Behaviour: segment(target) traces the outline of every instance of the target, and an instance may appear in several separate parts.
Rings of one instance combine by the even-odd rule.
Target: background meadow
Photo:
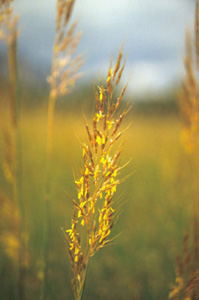
[[[124,202],[123,211],[114,232],[120,234],[116,239],[113,244],[97,254],[90,263],[87,278],[85,295],[86,299],[159,299],[167,299],[170,284],[174,281],[175,264],[175,255],[180,251],[185,228],[190,228],[190,219],[192,215],[191,188],[192,184],[191,171],[189,156],[185,155],[180,142],[180,123],[178,115],[174,112],[150,114],[138,112],[133,108],[128,117],[127,123],[132,120],[132,125],[125,135],[125,146],[121,161],[124,163],[130,159],[132,160],[122,173],[122,177],[130,175],[121,185],[117,195],[122,197]],[[65,242],[61,228],[68,226],[72,211],[72,200],[76,195],[76,189],[73,178],[73,170],[78,170],[82,163],[82,156],[79,138],[86,139],[86,132],[82,125],[84,121],[80,112],[73,112],[67,111],[57,111],[56,116],[54,138],[52,191],[50,249],[51,288],[54,299],[68,299],[72,298],[69,277],[70,271]],[[28,299],[36,299],[39,295],[41,284],[41,261],[43,210],[42,198],[44,193],[45,161],[46,122],[45,110],[37,109],[33,111],[22,111],[22,138],[23,164],[23,194],[25,205],[25,222],[28,235],[27,239],[28,259],[28,271],[26,280]],[[8,293],[14,293],[15,277],[12,266],[12,261],[16,258],[11,234],[10,242],[7,246],[6,253],[2,253],[1,283],[2,287],[1,294],[3,300]],[[6,224],[10,223],[13,217],[9,209],[2,219],[6,231]],[[1,181],[3,189],[9,189],[3,177],[1,168]],[[1,128],[6,122],[5,111],[1,118]],[[9,299],[14,299],[12,294]]]
[[[175,257],[181,251],[184,232],[192,227],[194,185],[194,173],[191,156],[183,148],[181,133],[182,125],[178,103],[178,92],[180,88],[180,72],[182,65],[185,23],[192,20],[194,5],[185,1],[168,1],[168,8],[165,3],[165,19],[164,26],[157,31],[160,13],[164,13],[157,0],[151,1],[151,9],[144,0],[134,5],[128,1],[123,1],[124,8],[121,12],[121,18],[132,8],[132,14],[121,25],[120,31],[110,39],[112,25],[120,23],[118,19],[110,20],[109,5],[105,14],[101,2],[95,1],[100,8],[100,13],[88,3],[88,13],[80,1],[75,4],[75,18],[81,13],[81,19],[78,25],[83,34],[78,52],[88,52],[83,69],[85,73],[70,94],[58,100],[56,104],[53,135],[51,205],[49,251],[49,299],[73,299],[70,281],[70,266],[62,228],[69,227],[73,208],[72,201],[77,195],[73,172],[78,172],[83,164],[81,142],[88,139],[84,125],[83,112],[91,124],[94,107],[94,85],[99,81],[91,79],[95,71],[95,78],[104,78],[104,70],[108,70],[110,53],[116,55],[122,40],[126,38],[125,49],[129,50],[129,57],[126,64],[125,80],[132,69],[132,74],[127,95],[124,102],[131,97],[134,104],[122,126],[131,125],[124,135],[125,144],[121,159],[121,164],[130,161],[119,177],[127,179],[119,186],[116,197],[121,198],[123,203],[121,216],[114,229],[114,234],[118,235],[112,244],[97,253],[89,263],[84,299],[130,299],[143,300],[168,299],[171,284],[175,281]],[[34,20],[36,13],[22,0],[15,3],[16,9],[21,15],[21,26],[22,30],[19,40],[19,59],[21,66],[19,73],[20,120],[22,165],[22,194],[24,206],[24,240],[26,245],[25,264],[26,273],[25,280],[25,291],[28,299],[39,299],[42,285],[43,273],[42,249],[44,208],[43,200],[45,192],[45,169],[48,94],[48,86],[45,81],[49,71],[51,52],[53,41],[53,4],[49,6],[49,15],[45,14],[47,10],[47,3],[38,4],[38,16],[41,28],[40,33]],[[15,208],[9,201],[7,205],[1,191],[11,194],[11,188],[4,175],[5,148],[4,143],[4,134],[9,125],[9,86],[7,76],[7,58],[5,49],[2,44],[0,57],[2,64],[0,88],[0,127],[1,131],[0,148],[0,204],[3,208],[0,212],[0,299],[18,299],[17,290],[17,253],[19,246],[15,231],[18,218]],[[173,15],[170,9],[179,10],[183,18],[179,17],[175,32],[171,32],[166,25],[169,14]],[[152,17],[157,11],[157,24],[153,23],[151,49],[147,47],[146,29]],[[89,13],[91,24],[95,18],[94,12],[99,14],[100,23],[92,36],[84,14]],[[157,57],[153,48],[163,31],[167,32],[164,43],[159,39],[160,48],[155,50],[163,55]],[[45,35],[48,27],[50,32],[46,36],[46,48],[40,44],[41,34]],[[118,16],[123,3],[119,0],[113,8]],[[132,42],[126,28],[127,23],[132,32]],[[101,36],[106,46],[100,51]],[[149,14],[149,19],[143,22],[143,16]],[[135,12],[135,24],[131,23],[133,16]],[[104,17],[106,26],[101,28]],[[142,56],[138,50],[143,49]]]

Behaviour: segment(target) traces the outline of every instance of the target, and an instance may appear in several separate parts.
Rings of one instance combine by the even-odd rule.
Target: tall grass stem
[[[21,139],[20,116],[20,100],[18,88],[17,69],[17,30],[15,27],[12,34],[13,34],[11,41],[8,45],[8,56],[9,66],[10,88],[10,108],[11,122],[14,133],[14,139],[13,143],[15,146],[15,152],[14,169],[13,192],[13,198],[19,209],[19,240],[20,244],[19,251],[19,273],[18,284],[19,300],[25,300],[25,269],[24,264],[25,246],[23,238],[23,233],[25,226],[25,221],[23,200],[22,191],[22,154]]]

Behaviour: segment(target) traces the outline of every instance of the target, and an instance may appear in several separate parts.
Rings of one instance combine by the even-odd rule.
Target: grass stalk
[[[12,188],[12,200],[14,204],[18,209],[19,213],[18,228],[18,239],[19,243],[18,258],[18,295],[19,299],[24,300],[25,298],[25,267],[24,263],[25,259],[25,249],[24,238],[23,238],[25,226],[24,209],[22,191],[22,166],[21,139],[20,116],[20,99],[18,90],[17,65],[17,42],[18,32],[17,28],[18,22],[18,16],[15,16],[13,12],[12,1],[6,0],[0,3],[1,23],[0,22],[1,37],[6,43],[8,51],[9,77],[10,109],[10,127],[12,139],[11,144],[12,144],[14,156],[12,158],[9,162],[11,166],[9,166],[12,171],[12,178],[11,182]],[[9,149],[5,150],[9,152]]]
[[[49,243],[50,227],[50,216],[51,212],[50,208],[51,194],[51,166],[52,158],[53,132],[55,101],[55,99],[51,97],[49,99],[48,114],[47,135],[46,156],[46,171],[45,192],[44,210],[43,239],[43,265],[44,263],[43,270],[43,281],[42,286],[41,299],[46,299],[47,293],[49,289],[48,274],[49,265],[48,256]]]
[[[14,141],[15,147],[15,173],[13,185],[13,197],[18,205],[19,211],[19,239],[20,243],[19,254],[19,299],[24,300],[25,298],[25,271],[24,262],[25,250],[25,246],[23,238],[23,234],[25,227],[24,209],[22,187],[22,153],[21,140],[20,117],[20,99],[17,86],[17,32],[16,27],[13,31],[13,37],[8,47],[9,59],[10,93],[10,107],[12,122],[14,133],[15,143]]]
[[[17,41],[18,33],[17,28],[18,20],[18,16],[14,16],[13,13],[12,1],[5,1],[1,3],[1,35],[2,39],[6,42],[8,51],[9,78],[10,108],[10,129],[11,131],[13,151],[14,155],[10,162],[10,167],[12,170],[12,178],[11,182],[12,186],[12,200],[14,204],[18,207],[19,214],[18,227],[18,238],[19,242],[18,261],[18,293],[19,299],[25,300],[25,269],[24,265],[25,255],[25,247],[23,237],[24,230],[25,226],[24,213],[24,209],[22,191],[22,165],[21,142],[20,115],[20,99],[18,91],[17,76]]]
[[[194,181],[193,216],[193,231],[190,233],[186,233],[184,237],[182,255],[178,256],[176,276],[176,284],[173,286],[169,295],[169,299],[182,300],[188,299],[189,300],[199,300],[199,158],[198,154],[199,144],[199,96],[198,92],[199,88],[199,83],[198,79],[199,71],[199,1],[196,0],[195,17],[195,43],[193,43],[189,31],[186,35],[186,49],[185,64],[186,76],[183,82],[183,89],[180,95],[180,104],[183,128],[182,139],[184,146],[186,152],[191,155],[194,173]],[[190,236],[192,236],[191,243],[190,242]]]
[[[73,276],[71,282],[75,300],[82,299],[84,290],[86,273],[87,267],[91,257],[99,250],[112,241],[110,237],[113,227],[119,216],[119,210],[120,206],[114,201],[114,195],[121,181],[118,177],[122,168],[118,161],[123,147],[117,143],[123,132],[120,128],[123,120],[129,109],[128,106],[121,112],[117,111],[124,95],[127,85],[125,85],[121,92],[116,96],[116,88],[121,78],[124,67],[121,63],[123,52],[123,46],[119,53],[114,69],[110,65],[105,85],[101,84],[98,87],[95,94],[95,112],[93,113],[92,126],[89,126],[85,117],[85,125],[88,136],[88,144],[82,143],[83,157],[83,165],[80,177],[75,179],[78,194],[77,200],[73,200],[74,208],[71,224],[71,228],[66,230],[65,235]]]
[[[58,98],[69,93],[75,82],[79,76],[78,71],[82,64],[82,60],[80,56],[73,57],[75,51],[80,39],[80,35],[75,33],[77,22],[75,22],[68,28],[69,23],[74,6],[75,0],[57,0],[57,10],[56,23],[55,38],[53,51],[51,75],[47,79],[50,85],[50,90],[48,108],[46,155],[46,175],[45,184],[44,207],[43,243],[43,279],[41,295],[41,300],[46,299],[49,288],[48,269],[49,271],[49,260],[48,256],[50,245],[49,246],[50,224],[51,209],[50,208],[52,195],[51,191],[52,187],[52,173],[51,169],[52,161],[53,137],[54,120],[55,108],[55,104]]]

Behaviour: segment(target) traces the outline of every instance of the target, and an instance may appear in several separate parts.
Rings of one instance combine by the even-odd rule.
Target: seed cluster
[[[51,76],[46,79],[49,83],[51,88],[50,97],[55,100],[59,97],[69,93],[75,82],[80,75],[78,72],[82,65],[83,61],[81,55],[77,55],[74,57],[75,52],[81,36],[80,33],[75,32],[78,22],[76,21],[71,24],[69,24],[75,0],[64,1],[66,0],[57,0],[57,14],[56,25],[55,40],[53,52],[53,59]]]
[[[182,256],[178,255],[177,258],[176,281],[175,285],[172,286],[171,291],[169,295],[169,299],[180,300],[195,300],[199,299],[199,281],[198,258],[199,245],[198,228],[198,222],[195,218],[194,226],[193,245],[190,245],[190,237],[188,232],[184,235],[183,246]]]
[[[9,45],[16,41],[18,35],[18,31],[16,29],[18,24],[19,16],[13,14],[13,6],[11,5],[13,2],[13,0],[0,0],[0,39],[3,40]]]
[[[72,284],[74,293],[76,297],[81,294],[85,278],[86,268],[89,258],[95,254],[98,250],[106,245],[111,241],[110,236],[112,228],[118,216],[118,208],[115,204],[113,197],[121,180],[118,178],[121,168],[118,161],[122,150],[122,145],[116,146],[115,143],[122,135],[122,131],[119,131],[123,119],[128,111],[128,107],[116,118],[118,114],[118,108],[126,89],[127,84],[122,90],[116,100],[114,100],[114,89],[119,83],[124,67],[125,62],[121,67],[122,54],[123,50],[121,47],[114,70],[110,65],[108,72],[106,83],[105,85],[101,84],[97,87],[95,94],[95,101],[96,107],[92,122],[92,126],[89,126],[85,117],[85,125],[88,136],[88,144],[83,143],[83,160],[84,164],[81,172],[81,176],[75,180],[77,188],[78,199],[73,201],[74,207],[74,211],[71,228],[66,231],[66,237],[73,274]]]
[[[198,84],[199,60],[199,4],[197,0],[196,5],[195,30],[195,45],[194,50],[192,44],[192,40],[189,32],[187,32],[186,39],[186,56],[184,62],[186,74],[183,84],[183,88],[182,92],[179,97],[180,101],[181,114],[183,119],[184,128],[182,134],[182,138],[185,149],[188,153],[192,153],[198,149],[199,143],[198,145],[199,137],[199,101],[198,88],[199,82]]]

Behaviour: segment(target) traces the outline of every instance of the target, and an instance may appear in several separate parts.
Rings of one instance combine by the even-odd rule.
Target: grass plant
[[[88,143],[82,143],[83,153],[83,160],[84,164],[81,170],[81,175],[75,179],[78,195],[77,200],[73,200],[74,210],[70,229],[67,229],[65,234],[72,271],[72,287],[75,299],[78,300],[82,299],[87,268],[91,257],[99,250],[112,241],[110,237],[112,229],[120,214],[120,205],[113,199],[118,186],[122,182],[119,178],[119,173],[124,166],[120,166],[119,161],[123,146],[121,145],[115,147],[116,142],[120,139],[123,131],[120,131],[120,127],[123,120],[128,111],[128,107],[118,114],[120,104],[122,100],[128,84],[126,84],[119,95],[115,98],[115,87],[119,84],[123,71],[125,63],[121,65],[123,51],[121,47],[114,69],[110,64],[107,77],[106,85],[100,84],[95,93],[95,110],[92,122],[92,126],[89,126],[85,118],[85,125],[88,136]]]
[[[176,284],[172,289],[169,296],[170,299],[196,300],[199,299],[199,158],[198,154],[199,144],[199,86],[198,78],[199,72],[199,3],[198,0],[196,2],[195,27],[194,48],[192,45],[192,39],[189,32],[187,30],[186,39],[186,55],[184,63],[185,63],[186,76],[183,83],[183,89],[180,95],[180,103],[182,122],[183,125],[182,138],[185,150],[192,158],[193,171],[194,175],[194,189],[195,199],[193,199],[193,234],[187,232],[184,237],[182,257],[178,256],[178,260],[176,274]],[[192,241],[190,243],[190,236]]]
[[[136,115],[134,108],[125,117],[122,124],[123,128],[127,127],[129,123],[133,118],[133,125],[125,133],[126,142],[121,154],[121,162],[129,161],[133,156],[133,162],[126,166],[119,176],[126,177],[130,173],[135,172],[132,176],[120,184],[114,197],[124,192],[123,199],[127,200],[122,208],[123,212],[118,221],[113,227],[112,236],[121,233],[117,239],[113,241],[114,245],[110,245],[99,251],[90,260],[87,270],[84,298],[89,300],[99,298],[112,300],[117,299],[123,300],[128,299],[167,299],[169,286],[173,277],[173,256],[176,252],[175,244],[182,232],[182,225],[188,221],[192,214],[191,203],[187,203],[187,194],[193,178],[186,176],[192,171],[188,162],[184,168],[179,168],[184,161],[184,155],[180,145],[179,137],[180,131],[180,122],[175,114],[166,116]],[[82,123],[82,115],[80,110],[73,112],[69,109],[64,112],[57,107],[54,128],[54,146],[52,155],[53,191],[56,201],[51,201],[51,233],[49,241],[49,260],[51,291],[53,296],[58,299],[73,299],[72,290],[70,284],[70,267],[67,263],[64,237],[60,229],[64,224],[69,229],[73,208],[71,200],[76,198],[76,184],[74,183],[72,170],[78,170],[83,163],[81,146],[78,139],[74,138],[75,134],[83,141],[87,141],[87,133]],[[45,177],[45,166],[46,108],[41,110],[29,111],[21,115],[23,143],[23,162],[25,176],[23,180],[25,204],[25,212],[29,236],[28,247],[30,260],[26,276],[26,295],[29,300],[39,299],[41,291],[42,272],[41,265],[42,242],[43,192]],[[16,290],[16,268],[11,264],[12,260],[8,254],[4,255],[0,252],[0,274],[1,298],[6,299],[18,299],[11,294]],[[15,228],[15,212],[8,208],[8,203],[4,200],[0,210],[0,226],[6,230]],[[16,256],[17,244],[10,240],[5,252]],[[3,171],[0,167],[1,187],[7,192],[8,187],[3,177]],[[1,112],[0,124],[6,121],[5,113]],[[3,142],[1,138],[0,143],[1,159],[3,154]],[[92,119],[87,115],[88,124],[92,124]],[[86,101],[86,97],[82,95],[82,102]],[[76,171],[77,181],[80,174]],[[1,239],[0,250],[3,245]],[[67,194],[72,195],[72,199]]]
[[[0,155],[3,157],[0,170],[0,230],[0,299],[24,300],[47,299],[71,299],[73,294],[76,300],[82,299],[84,294],[86,299],[118,299],[166,299],[168,295],[168,288],[172,272],[172,260],[175,242],[186,219],[193,220],[193,233],[187,232],[184,237],[182,254],[177,257],[176,281],[169,295],[169,299],[192,300],[199,299],[199,161],[198,153],[199,145],[199,105],[198,86],[199,64],[199,1],[196,5],[195,38],[194,47],[189,33],[187,33],[185,65],[186,73],[180,100],[183,145],[193,166],[187,163],[183,171],[181,167],[185,161],[178,140],[180,123],[176,115],[155,115],[134,116],[133,130],[126,132],[128,143],[126,148],[121,138],[129,123],[126,117],[130,106],[123,101],[127,83],[120,92],[119,87],[121,78],[125,65],[122,46],[115,65],[110,64],[105,83],[100,82],[95,91],[95,109],[91,119],[84,116],[85,130],[83,130],[79,110],[59,112],[55,123],[55,106],[58,98],[70,93],[75,82],[80,77],[79,70],[82,64],[82,57],[75,54],[81,35],[75,32],[78,22],[70,22],[76,0],[57,0],[57,10],[51,74],[47,79],[50,87],[47,116],[42,108],[34,111],[27,111],[21,115],[17,83],[17,58],[18,18],[13,11],[13,0],[0,0],[0,37],[7,45],[9,72],[9,119],[2,106],[0,113],[0,126],[5,127],[3,137],[0,141]],[[119,185],[129,198],[124,214],[120,216],[122,203],[115,198]],[[99,250],[114,242],[113,227],[121,232],[119,216],[122,220],[122,233],[115,247],[106,248],[106,255],[102,256]],[[72,291],[68,278],[63,239],[66,243],[72,274]],[[59,229],[66,219],[70,219],[70,208],[73,212],[70,225],[64,229],[64,239]],[[127,161],[134,157],[133,170],[130,164],[121,165],[122,152]],[[70,132],[81,136],[81,162],[78,144]],[[78,195],[69,200],[62,189],[65,184],[70,194]],[[73,181],[71,161],[76,162],[79,171],[75,172]],[[124,180],[135,169],[137,175],[132,179]],[[26,243],[27,237],[26,226],[28,230],[29,260],[27,254]],[[194,199],[194,218],[191,205],[186,199]],[[25,150],[22,156],[21,135]],[[22,158],[23,168],[27,175],[22,177]],[[90,263],[91,259],[97,252],[95,259]],[[192,177],[195,186],[192,191]],[[88,97],[82,94],[82,99]],[[40,167],[45,165],[45,171]]]
[[[25,299],[25,260],[26,254],[24,236],[25,236],[24,232],[25,224],[24,208],[22,192],[22,157],[21,140],[20,117],[20,100],[17,89],[17,43],[18,31],[17,27],[18,23],[18,16],[13,13],[13,0],[6,0],[4,1],[0,1],[0,38],[6,43],[8,51],[9,75],[9,88],[10,96],[9,94],[10,112],[10,121],[8,127],[5,131],[4,138],[5,136],[5,151],[4,170],[6,179],[11,183],[12,189],[12,196],[11,196],[13,204],[19,212],[19,217],[17,218],[18,236],[19,245],[18,250],[18,266],[19,270],[18,281],[18,291],[20,299]]]
[[[45,193],[44,216],[43,259],[44,268],[43,269],[43,285],[41,299],[46,299],[47,293],[49,289],[48,278],[48,253],[49,245],[50,223],[50,218],[51,210],[50,212],[51,190],[52,182],[51,178],[52,174],[51,165],[53,140],[54,118],[55,103],[59,96],[63,96],[69,93],[75,82],[80,75],[78,72],[82,64],[82,56],[73,56],[79,42],[80,34],[75,32],[77,22],[73,22],[69,27],[69,21],[70,21],[75,1],[73,0],[68,1],[64,0],[57,0],[57,10],[56,21],[55,40],[53,49],[52,66],[51,74],[47,79],[50,85],[50,89],[48,111],[47,137],[46,158],[46,170]]]

